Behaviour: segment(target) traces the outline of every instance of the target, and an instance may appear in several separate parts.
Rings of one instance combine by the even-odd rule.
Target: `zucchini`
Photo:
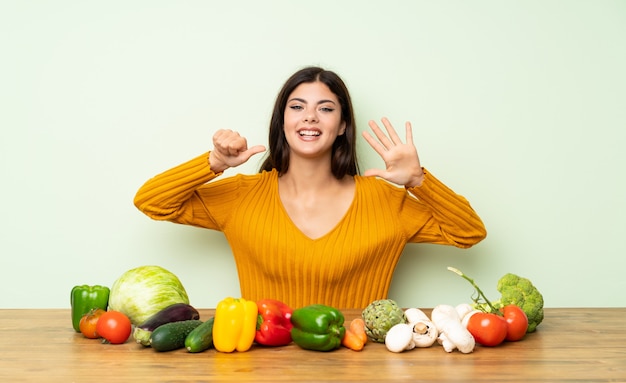
[[[199,312],[193,307],[188,304],[182,303],[175,303],[159,311],[150,317],[143,323],[135,328],[133,332],[133,337],[137,343],[139,343],[145,346],[149,346],[150,339],[152,331],[162,325],[173,322],[196,319],[200,317]]]
[[[185,347],[185,339],[191,331],[203,323],[201,320],[187,320],[185,321],[180,321],[168,323],[157,327],[152,333],[150,339],[150,346],[157,351],[169,351],[179,349]]]
[[[185,340],[185,348],[189,351],[187,352],[196,353],[204,351],[212,347],[213,343],[213,329],[214,317],[212,317],[191,331],[188,335]]]

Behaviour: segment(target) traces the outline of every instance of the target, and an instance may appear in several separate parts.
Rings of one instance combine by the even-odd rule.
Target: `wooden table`
[[[219,353],[212,349],[198,354],[192,354],[183,349],[161,353],[134,343],[132,339],[121,345],[102,344],[97,340],[86,339],[72,329],[69,310],[60,309],[20,310],[0,309],[0,382],[152,382],[264,381],[271,382],[287,381],[310,382],[326,381],[347,382],[352,381],[367,382],[396,381],[411,382],[426,381],[481,382],[561,382],[576,381],[595,382],[626,381],[626,308],[546,309],[545,319],[536,332],[521,341],[490,348],[478,346],[472,354],[446,353],[440,345],[398,354],[389,352],[383,344],[368,343],[363,351],[357,352],[344,348],[329,352],[306,351],[293,344],[285,347],[267,348],[256,346],[244,353]],[[347,321],[360,314],[359,310],[344,310]],[[203,321],[211,316],[213,310],[200,310]]]

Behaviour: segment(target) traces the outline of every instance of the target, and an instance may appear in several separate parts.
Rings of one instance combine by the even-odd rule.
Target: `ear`
[[[337,135],[343,135],[345,133],[346,127],[346,122],[344,121],[342,121],[339,131],[339,134]]]

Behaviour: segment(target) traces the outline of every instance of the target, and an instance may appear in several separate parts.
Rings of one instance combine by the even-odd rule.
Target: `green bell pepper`
[[[293,325],[291,332],[292,340],[299,346],[305,349],[317,351],[330,351],[340,347],[342,338],[345,334],[344,317],[340,311],[332,307],[320,304],[314,304],[294,310],[291,317],[291,321]]]
[[[93,285],[94,286],[85,285],[79,285],[73,287],[71,291],[71,309],[72,325],[76,332],[80,332],[79,323],[84,314],[88,313],[90,310],[99,308],[106,311],[108,306],[108,302],[110,290],[107,286]]]

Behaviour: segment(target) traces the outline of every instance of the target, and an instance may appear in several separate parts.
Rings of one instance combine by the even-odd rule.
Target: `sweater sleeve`
[[[406,189],[415,197],[431,212],[432,216],[419,231],[412,236],[410,242],[423,242],[452,245],[462,248],[468,248],[476,244],[485,238],[487,233],[482,221],[466,199],[449,188],[427,171],[424,169],[425,177],[421,185]]]
[[[210,216],[198,191],[200,187],[221,174],[212,172],[208,159],[208,152],[191,160],[164,172],[148,180],[137,192],[134,199],[134,203],[137,208],[152,219],[169,221],[214,229],[218,229],[218,223]]]

